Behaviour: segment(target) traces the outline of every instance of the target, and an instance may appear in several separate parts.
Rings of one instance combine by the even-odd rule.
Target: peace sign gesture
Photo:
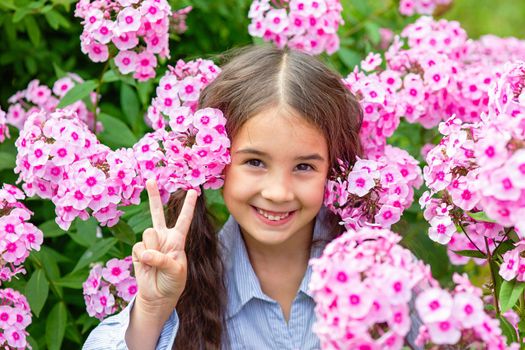
[[[188,191],[180,214],[173,228],[167,228],[162,202],[156,182],[148,179],[146,186],[148,194],[153,227],[145,230],[143,234],[143,240],[133,245],[133,261],[138,288],[137,298],[151,305],[157,305],[175,307],[185,287],[187,276],[187,261],[184,249],[186,237],[192,220],[197,198],[197,193],[194,189]]]

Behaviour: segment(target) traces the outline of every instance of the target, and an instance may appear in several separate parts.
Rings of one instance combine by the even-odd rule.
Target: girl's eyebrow
[[[250,154],[259,156],[263,157],[264,156],[268,157],[270,156],[266,153],[262,151],[252,148],[244,148],[236,151],[235,154]],[[322,156],[317,153],[313,153],[313,154],[301,156],[296,157],[295,160],[300,161],[323,161],[325,160]]]
[[[244,148],[236,151],[235,154],[252,154],[262,156],[268,155],[264,152],[260,151],[256,149],[250,148]]]

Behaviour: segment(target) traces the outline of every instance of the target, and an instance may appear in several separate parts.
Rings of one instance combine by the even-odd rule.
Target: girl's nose
[[[287,177],[283,175],[278,175],[274,176],[269,176],[264,180],[261,192],[261,196],[266,199],[270,201],[277,202],[288,202],[294,200],[294,193],[291,181]]]

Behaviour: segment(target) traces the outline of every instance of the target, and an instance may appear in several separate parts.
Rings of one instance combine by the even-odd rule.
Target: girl
[[[232,163],[225,168],[223,196],[231,217],[217,236],[205,208],[204,196],[197,197],[195,191],[174,194],[168,204],[166,222],[156,184],[149,180],[147,184],[153,227],[145,230],[142,241],[134,246],[133,255],[138,291],[135,300],[121,313],[105,320],[90,335],[83,349],[222,349],[318,349],[319,341],[312,331],[315,304],[307,289],[312,269],[308,265],[309,259],[320,255],[325,244],[341,233],[337,218],[322,207],[325,181],[339,159],[352,164],[361,151],[358,135],[362,118],[360,106],[337,75],[315,58],[298,52],[282,50],[267,46],[257,46],[243,50],[225,66],[219,77],[202,92],[199,106],[221,109],[228,120],[226,127],[232,141],[231,150]]]

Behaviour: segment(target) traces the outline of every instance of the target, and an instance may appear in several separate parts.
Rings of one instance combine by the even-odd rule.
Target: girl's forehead
[[[281,108],[271,108],[256,115],[247,120],[241,127],[232,139],[232,149],[234,150],[247,147],[283,153],[287,152],[300,153],[316,151],[318,153],[327,153],[327,143],[323,133],[320,129],[295,113],[291,113]]]

